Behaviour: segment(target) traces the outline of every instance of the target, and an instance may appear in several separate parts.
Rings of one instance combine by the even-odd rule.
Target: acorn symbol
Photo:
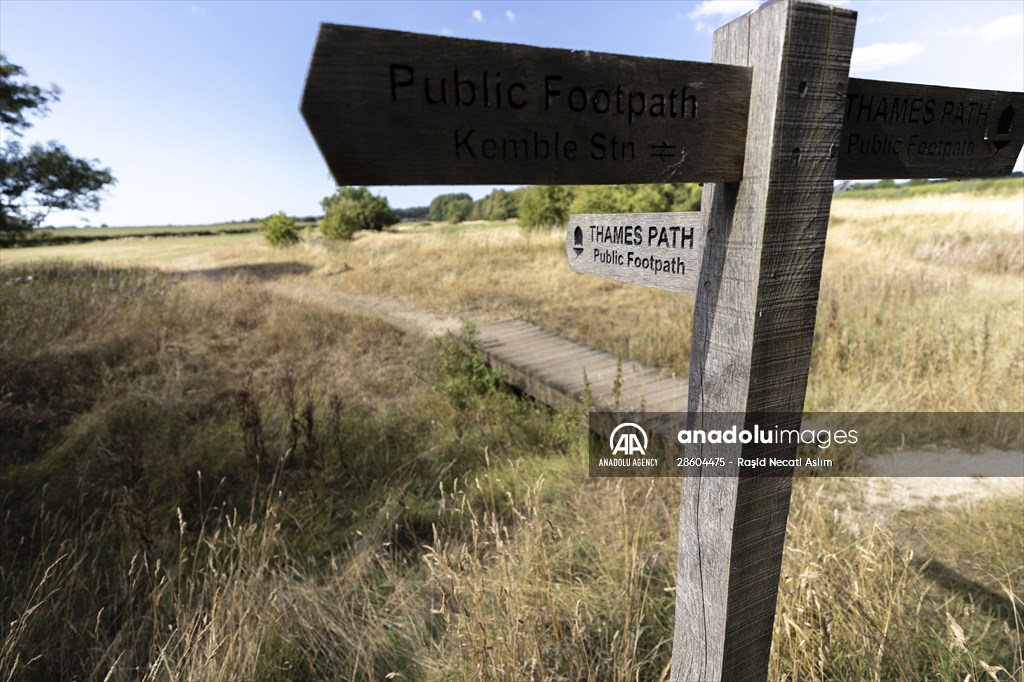
[[[574,246],[573,250],[577,258],[581,255],[584,250],[582,246],[583,240],[583,233],[581,227],[577,226],[574,231]]]
[[[998,120],[996,127],[996,133],[987,135],[986,138],[998,152],[1009,144],[1010,140],[1010,134],[1012,127],[1015,112],[1012,106],[1008,105],[1003,111]]]

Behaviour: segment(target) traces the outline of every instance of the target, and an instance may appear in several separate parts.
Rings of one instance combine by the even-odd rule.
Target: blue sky
[[[295,216],[317,214],[321,198],[333,192],[334,183],[299,113],[299,102],[319,23],[330,22],[478,39],[696,61],[710,61],[712,29],[759,4],[756,0],[681,2],[305,2],[57,2],[0,0],[0,46],[10,61],[26,68],[31,83],[60,85],[63,99],[25,135],[27,141],[57,139],[76,155],[99,159],[118,179],[98,212],[51,214],[48,225],[140,225],[205,223],[267,215],[280,209]],[[859,12],[852,75],[867,78],[1016,91],[1024,90],[1024,4],[1023,0],[965,1],[941,0],[835,2]],[[373,190],[388,197],[393,208],[424,205],[448,187],[381,187]],[[490,187],[458,188],[480,198]]]

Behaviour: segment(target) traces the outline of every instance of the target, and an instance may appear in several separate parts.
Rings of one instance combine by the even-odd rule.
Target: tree
[[[333,195],[324,198],[320,203],[326,213],[321,223],[321,231],[330,239],[351,239],[357,230],[374,230],[379,231],[399,221],[398,217],[390,208],[386,198],[372,195],[366,187],[339,187]]]
[[[263,235],[270,244],[274,246],[287,246],[298,242],[299,238],[298,231],[295,224],[295,221],[287,216],[282,212],[278,212],[263,221],[262,228]]]
[[[428,210],[428,220],[433,221],[445,221],[458,222],[458,220],[451,220],[451,218],[456,217],[464,205],[464,202],[468,201],[471,207],[473,201],[471,196],[466,193],[441,194],[432,200]],[[450,206],[454,203],[458,206],[454,211]]]
[[[577,187],[570,209],[572,213],[642,213],[697,210],[700,205],[701,190],[699,186],[690,184],[632,184],[630,185],[590,185]]]
[[[573,188],[568,186],[554,185],[546,186],[533,186],[526,188],[520,196],[518,211],[520,226],[526,230],[563,226],[568,219],[570,213],[569,208],[573,198]]]
[[[701,210],[702,186],[694,183],[674,184],[675,192],[672,206],[670,210],[675,212],[692,211]]]
[[[400,221],[424,221],[428,219],[428,207],[424,206],[399,209],[392,209],[393,213],[398,217]]]
[[[320,229],[323,235],[329,239],[342,240],[351,240],[360,228],[359,208],[357,202],[350,198],[342,198],[334,201],[327,206],[325,216],[320,222]]]
[[[490,194],[478,201],[474,202],[469,219],[474,220],[501,221],[517,216],[516,198],[513,193],[499,189],[494,189]]]
[[[49,111],[49,103],[59,101],[60,89],[54,86],[47,90],[22,80],[26,73],[22,67],[9,62],[4,54],[0,52],[0,127],[6,134],[0,153],[0,237],[14,237],[40,225],[51,210],[97,210],[100,205],[99,191],[116,182],[108,168],[98,168],[99,161],[76,158],[62,145],[54,141],[30,144],[26,149],[18,139],[31,126],[26,115],[45,116]]]
[[[469,218],[473,205],[473,201],[469,198],[458,198],[448,203],[445,212],[445,220],[450,223],[459,223]]]

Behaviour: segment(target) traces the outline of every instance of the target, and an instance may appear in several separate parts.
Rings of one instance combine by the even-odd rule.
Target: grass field
[[[512,224],[410,225],[337,246],[310,236],[293,249],[271,250],[254,234],[146,239],[0,251],[0,500],[0,679],[207,680],[405,679],[410,680],[666,680],[672,635],[678,480],[588,479],[580,413],[558,413],[510,391],[479,360],[447,341],[429,341],[383,322],[271,295],[262,285],[270,279],[389,298],[478,321],[514,315],[672,372],[687,373],[692,299],[568,272],[561,233],[525,234]],[[857,479],[797,479],[787,535],[769,678],[774,680],[1021,679],[1024,601],[1024,490],[1016,497],[927,504],[881,518],[861,501]],[[838,199],[833,205],[807,403],[814,410],[1023,411],[1024,399],[1024,193],[880,200]]]
[[[5,266],[51,259],[74,261],[92,261],[113,264],[156,266],[166,265],[178,258],[215,253],[220,250],[242,244],[260,245],[264,239],[257,233],[226,233],[209,236],[186,236],[170,238],[158,238],[136,237],[111,240],[93,240],[79,243],[60,245],[45,245],[22,248],[3,249],[2,258]]]
[[[0,240],[0,246],[18,249],[71,244],[82,244],[139,238],[150,239],[175,237],[236,235],[259,233],[263,224],[259,222],[231,222],[202,225],[176,225],[137,227],[63,227],[35,229],[20,238],[6,241]],[[299,228],[309,227],[314,224],[303,219],[297,222]]]
[[[1019,193],[1024,183],[1024,178],[1018,177],[957,180],[950,180],[939,182],[925,182],[920,184],[904,183],[890,187],[865,186],[856,184],[842,194],[843,199],[858,198],[877,200],[892,198],[903,198],[952,194],[991,195],[1011,195]]]

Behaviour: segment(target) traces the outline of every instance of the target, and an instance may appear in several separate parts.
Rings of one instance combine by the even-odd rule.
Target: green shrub
[[[573,188],[569,186],[549,185],[550,186],[528,186],[521,196],[519,206],[519,220],[521,228],[528,231],[535,229],[562,226],[568,221],[569,213],[569,207],[573,198]]]
[[[648,213],[698,210],[700,206],[701,188],[693,184],[621,184],[619,185],[591,185],[577,186],[570,207],[570,213]]]
[[[428,210],[428,220],[438,222],[438,221],[459,222],[458,217],[462,213],[462,220],[466,219],[473,204],[472,197],[466,193],[451,193],[437,196],[432,200]]]
[[[518,216],[517,205],[519,190],[510,192],[502,189],[494,189],[489,195],[473,203],[469,218],[471,220],[502,221]]]
[[[299,241],[298,231],[295,224],[295,221],[287,216],[282,212],[278,212],[263,221],[262,232],[268,243],[274,246],[286,246],[294,244]]]
[[[366,187],[339,187],[333,195],[325,198],[320,202],[326,214],[321,224],[321,231],[330,239],[351,239],[356,230],[372,230],[379,231],[398,222],[399,218],[391,209],[386,198],[372,195]],[[341,208],[331,209],[340,204]]]
[[[471,199],[466,199],[462,198],[453,201],[449,203],[446,210],[445,219],[448,222],[454,224],[460,223],[469,218],[473,203]]]
[[[328,205],[325,216],[320,222],[320,229],[323,235],[329,239],[342,240],[351,240],[356,231],[360,229],[360,219],[358,206],[355,200],[345,198],[337,200]]]

